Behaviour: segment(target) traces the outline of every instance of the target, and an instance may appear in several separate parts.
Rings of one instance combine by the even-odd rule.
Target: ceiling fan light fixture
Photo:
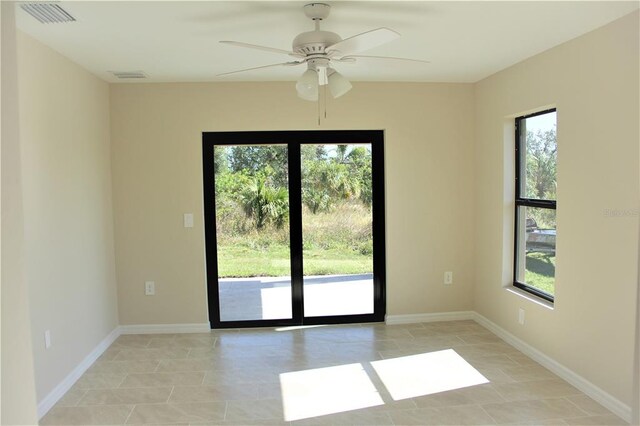
[[[337,98],[345,94],[352,89],[352,85],[346,78],[336,71],[335,70],[328,76],[328,85],[331,93],[334,98]]]
[[[314,102],[318,100],[318,91],[314,91],[316,92],[306,93],[298,92],[298,97],[301,99],[308,101],[312,101]]]
[[[296,89],[299,97],[305,100],[314,101],[318,100],[318,74],[314,69],[310,68],[304,72],[298,80],[296,84]]]

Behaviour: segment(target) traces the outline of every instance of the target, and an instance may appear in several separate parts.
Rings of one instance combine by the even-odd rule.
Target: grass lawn
[[[540,252],[529,252],[526,256],[526,263],[525,280],[526,284],[541,290],[553,296],[555,289],[555,254]]]
[[[237,244],[235,245],[219,245],[218,250],[218,266],[220,278],[239,277],[272,276],[290,276],[290,258],[288,246],[280,245],[272,245],[268,248],[263,249],[257,248],[251,248]],[[356,274],[372,272],[372,255],[363,255],[347,248],[343,249],[305,249],[303,253],[304,262],[303,267],[305,275]]]

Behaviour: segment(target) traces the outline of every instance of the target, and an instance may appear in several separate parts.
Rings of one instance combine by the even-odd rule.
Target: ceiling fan
[[[359,58],[366,58],[430,63],[423,60],[395,57],[360,55],[358,53],[368,50],[398,38],[400,34],[395,31],[385,27],[375,29],[344,39],[337,34],[332,32],[320,30],[320,22],[328,17],[330,12],[330,5],[323,3],[309,3],[304,6],[304,12],[306,16],[314,21],[315,30],[301,33],[294,38],[291,51],[286,50],[234,41],[219,41],[224,44],[284,54],[296,59],[292,61],[261,66],[222,73],[217,76],[222,76],[259,69],[283,66],[296,66],[306,64],[308,68],[297,81],[296,88],[299,97],[306,100],[313,101],[318,100],[319,88],[323,86],[328,87],[334,99],[348,92],[352,87],[351,83],[333,68],[333,63],[354,63]]]

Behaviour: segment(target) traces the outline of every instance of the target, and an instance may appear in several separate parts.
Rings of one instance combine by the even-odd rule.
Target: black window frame
[[[520,214],[520,207],[530,207],[557,210],[557,200],[535,199],[522,197],[520,181],[522,172],[526,174],[526,164],[522,164],[523,157],[520,152],[527,140],[522,140],[521,127],[521,123],[526,119],[555,112],[557,112],[557,108],[552,108],[521,116],[515,118],[515,197],[514,220],[514,239],[513,286],[549,302],[554,303],[555,297],[525,283],[518,281],[518,267],[520,254],[518,249],[519,247],[519,226],[521,219],[526,221],[526,217],[522,218]]]

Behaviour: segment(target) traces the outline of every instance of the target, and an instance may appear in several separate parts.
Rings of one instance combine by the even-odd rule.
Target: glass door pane
[[[215,199],[218,284],[218,295],[220,321],[250,321],[272,319],[292,319],[292,294],[289,228],[289,198],[288,151],[286,145],[226,145],[214,147]]]
[[[301,148],[303,269],[304,317],[315,317],[374,314],[372,209],[372,157],[370,144],[303,144]]]

